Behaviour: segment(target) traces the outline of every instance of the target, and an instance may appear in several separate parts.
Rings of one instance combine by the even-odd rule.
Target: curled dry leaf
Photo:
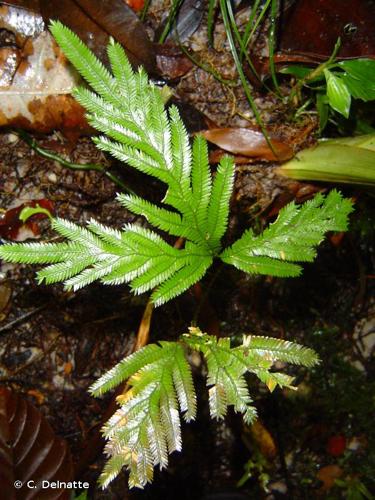
[[[209,141],[215,144],[221,148],[233,154],[269,161],[283,161],[293,157],[293,149],[287,144],[271,136],[271,140],[276,156],[269,146],[263,134],[258,130],[251,128],[218,128],[204,131],[200,133]]]
[[[20,397],[19,395],[4,387],[0,387],[0,473],[1,497],[8,500],[28,500],[33,499],[44,500],[68,500],[73,491],[48,488],[42,490],[42,480],[70,482],[73,478],[73,469],[71,455],[66,443],[62,438],[57,437],[48,422],[34,406]],[[15,480],[22,481],[22,487],[17,490],[14,486]],[[27,480],[34,481],[32,489],[27,487]]]

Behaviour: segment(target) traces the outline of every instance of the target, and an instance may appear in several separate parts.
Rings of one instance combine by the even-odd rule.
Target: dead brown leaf
[[[341,477],[343,473],[342,469],[337,465],[333,464],[329,465],[323,467],[318,471],[317,476],[318,479],[323,482],[322,491],[326,491],[332,488],[335,484],[335,480]]]
[[[276,138],[271,136],[271,142],[277,156],[274,153],[270,148],[262,132],[253,128],[218,128],[200,132],[207,140],[215,144],[221,148],[233,154],[269,161],[283,161],[293,157],[293,149],[286,143],[281,141]]]

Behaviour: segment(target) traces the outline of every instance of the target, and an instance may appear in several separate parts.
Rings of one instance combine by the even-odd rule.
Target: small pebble
[[[57,181],[57,177],[55,173],[54,172],[50,172],[47,177],[50,182],[52,183],[56,183]]]
[[[16,143],[19,139],[17,135],[12,133],[10,133],[9,135],[8,133],[7,140],[9,144],[11,144]]]

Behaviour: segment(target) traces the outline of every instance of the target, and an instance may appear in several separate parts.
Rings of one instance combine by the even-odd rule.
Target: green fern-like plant
[[[109,285],[129,283],[135,294],[151,291],[151,301],[157,306],[181,294],[204,276],[214,259],[219,259],[247,273],[291,277],[300,275],[302,262],[311,262],[326,231],[346,231],[348,215],[352,209],[352,203],[333,190],[325,197],[320,194],[301,206],[291,203],[281,211],[277,220],[258,236],[248,229],[231,247],[223,248],[221,241],[226,231],[235,171],[232,158],[223,158],[214,176],[211,175],[206,141],[198,136],[191,143],[176,106],[165,110],[163,92],[149,81],[143,69],[133,71],[121,46],[112,40],[107,50],[113,73],[107,70],[71,31],[58,22],[53,22],[50,29],[66,55],[93,90],[84,87],[76,89],[75,97],[87,109],[89,123],[103,134],[93,139],[99,148],[145,174],[157,178],[166,185],[166,192],[160,206],[135,195],[118,194],[118,200],[126,209],[147,219],[149,227],[129,223],[119,231],[90,220],[85,228],[60,218],[52,219],[52,227],[66,241],[51,243],[6,244],[0,247],[0,257],[11,262],[47,264],[38,274],[39,282],[64,282],[66,287],[76,290],[96,280]],[[277,386],[290,387],[292,380],[288,375],[269,371],[274,361],[279,360],[310,366],[318,362],[314,352],[297,344],[269,338],[246,336],[241,346],[231,347],[229,338],[217,339],[193,329],[176,341],[150,345],[126,358],[102,377],[91,389],[93,394],[100,395],[127,379],[130,390],[118,398],[120,407],[104,428],[104,433],[108,441],[106,451],[110,458],[101,477],[102,485],[107,485],[124,466],[130,470],[130,486],[142,486],[152,478],[154,466],[167,467],[169,453],[181,449],[180,412],[187,421],[194,419],[196,396],[187,355],[190,349],[200,352],[207,363],[210,411],[213,418],[223,419],[230,405],[250,423],[257,413],[249,396],[245,375],[252,372],[272,390]],[[163,233],[184,240],[183,248],[175,248],[163,238]]]
[[[168,454],[181,450],[181,429],[180,412],[186,421],[194,420],[196,412],[196,395],[190,366],[187,360],[189,349],[202,353],[207,365],[207,385],[209,389],[209,405],[211,417],[215,419],[224,419],[229,406],[233,406],[234,410],[243,414],[245,421],[251,423],[256,417],[256,410],[252,403],[245,378],[246,373],[253,373],[272,390],[277,386],[290,388],[294,378],[284,374],[269,371],[274,362],[280,360],[311,367],[319,361],[313,350],[291,342],[264,337],[244,336],[242,345],[232,347],[229,338],[218,338],[203,333],[197,328],[190,328],[189,333],[182,335],[178,342],[160,342],[160,346],[152,343],[126,358],[99,379],[90,389],[98,397],[127,379],[130,390],[118,398],[120,407],[104,427],[103,432],[108,442],[105,450],[109,458],[99,481],[105,487],[117,476],[124,465],[130,472],[129,485],[141,487],[152,480],[154,465],[162,469],[168,465]]]
[[[0,248],[0,256],[5,260],[17,262],[51,264],[38,273],[39,280],[48,283],[64,281],[67,288],[79,289],[96,280],[109,284],[130,283],[133,292],[137,294],[152,290],[151,300],[157,306],[182,293],[203,277],[215,257],[248,273],[281,276],[298,276],[302,268],[295,262],[308,262],[314,259],[316,248],[327,231],[341,231],[347,228],[347,215],[352,209],[351,203],[334,190],[325,199],[321,194],[301,207],[291,204],[281,211],[277,220],[261,236],[255,236],[250,229],[228,249],[222,249],[221,240],[226,230],[234,177],[234,164],[230,157],[223,158],[213,179],[208,162],[207,143],[202,137],[196,137],[191,146],[187,132],[175,106],[166,111],[162,93],[158,87],[150,83],[143,69],[134,72],[121,46],[112,40],[107,50],[113,74],[105,68],[75,34],[58,22],[51,24],[51,30],[65,54],[94,90],[79,87],[75,92],[75,98],[86,108],[90,124],[104,134],[93,139],[98,147],[138,170],[162,181],[168,187],[161,207],[134,195],[118,194],[118,201],[131,212],[145,217],[154,230],[130,223],[119,232],[90,220],[86,229],[58,218],[52,222],[53,229],[69,241],[61,243],[32,243],[21,245],[5,245]],[[184,248],[176,249],[164,240],[155,230],[160,230],[185,240]]]

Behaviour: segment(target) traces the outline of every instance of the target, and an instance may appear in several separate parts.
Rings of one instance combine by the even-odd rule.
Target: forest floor
[[[345,498],[363,483],[370,491],[375,488],[374,376],[375,315],[374,272],[375,255],[372,198],[366,191],[347,187],[343,193],[356,200],[356,210],[352,216],[350,232],[338,238],[331,235],[320,247],[316,261],[306,266],[300,279],[254,278],[227,268],[218,274],[199,315],[202,329],[219,328],[222,335],[249,333],[293,340],[316,349],[322,364],[311,370],[284,367],[297,378],[298,391],[278,390],[271,394],[263,386],[250,381],[260,421],[252,427],[246,426],[234,413],[223,423],[210,421],[203,393],[202,366],[197,362],[195,375],[202,390],[197,421],[183,427],[184,451],[172,456],[168,470],[157,473],[153,484],[144,490],[128,491],[126,474],[121,474],[104,492],[95,484],[104,463],[99,435],[112,396],[96,399],[88,395],[88,386],[131,351],[148,297],[131,295],[128,286],[105,287],[96,283],[78,292],[65,292],[61,286],[36,285],[34,266],[3,264],[1,270],[0,301],[0,383],[20,393],[45,415],[56,433],[68,442],[78,472],[76,478],[90,483],[89,499],[173,500],[228,500],[256,498],[278,499]],[[74,171],[39,156],[11,130],[0,133],[0,208],[8,210],[31,200],[49,199],[59,216],[83,224],[92,217],[105,224],[118,228],[137,219],[114,201],[118,187],[99,172]],[[297,183],[275,175],[273,162],[252,162],[238,166],[229,228],[232,233],[250,226],[261,227],[273,219],[279,208],[292,199],[303,201],[318,191],[328,191],[329,185]],[[233,94],[226,94],[222,86],[198,68],[192,68],[177,85],[178,102],[193,106],[219,125],[236,126],[243,124],[238,114],[231,116]],[[108,166],[132,189],[150,199],[159,200],[163,192],[160,185],[109,159],[96,149],[87,136],[70,142],[59,133],[36,136],[40,144],[79,163],[95,162]],[[150,340],[174,339],[186,330],[197,307],[197,293],[191,291],[153,312]],[[263,106],[269,124],[306,145],[311,139],[302,132],[311,126],[310,121],[286,127],[282,112],[265,99]],[[41,240],[53,237],[48,220],[37,221]],[[236,106],[245,107],[246,103],[237,95]],[[262,108],[262,96],[258,96],[258,104]],[[190,109],[184,112],[188,122]]]

